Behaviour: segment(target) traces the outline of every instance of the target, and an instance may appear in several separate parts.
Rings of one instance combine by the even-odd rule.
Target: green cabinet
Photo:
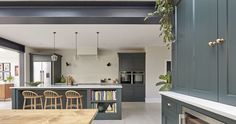
[[[145,71],[145,53],[118,53],[119,59],[119,70],[122,71]]]
[[[190,95],[212,100],[217,101],[217,92],[218,88],[217,81],[217,47],[210,47],[208,46],[208,42],[217,39],[217,0],[195,0],[192,5],[193,9],[192,8],[193,12],[192,30],[193,36],[192,34],[193,47],[192,45],[193,51],[193,56],[191,61],[193,65],[192,66],[192,80],[189,85]]]
[[[236,34],[235,36],[236,30],[236,24],[235,26],[236,18],[236,13],[235,15],[236,7],[236,1],[234,0],[219,0],[218,7],[219,8],[220,8],[218,12],[218,17],[219,27],[218,25],[219,38],[222,38],[226,41],[222,44],[218,45],[219,61],[219,100],[220,102],[236,106],[236,82],[235,84],[236,78],[236,64],[236,55],[235,57],[236,49],[236,40],[235,42]]]
[[[184,108],[187,108],[195,111],[206,116],[210,117],[210,118],[218,120],[225,124],[236,124],[236,121],[228,118],[209,111],[207,111],[196,106],[191,105],[185,102],[182,102],[169,97],[163,95],[162,98],[162,124],[181,124],[179,116],[183,116],[184,112],[183,111]],[[182,117],[182,122],[183,124],[184,120]],[[193,124],[197,124],[199,123],[195,123]]]
[[[177,16],[176,21],[176,41],[173,45],[173,76],[174,85],[173,87],[175,91],[202,98],[220,102],[233,105],[236,105],[236,84],[235,82],[236,78],[234,70],[236,70],[236,66],[234,65],[236,62],[236,56],[234,55],[236,52],[236,43],[234,40],[235,38],[236,28],[235,24],[236,20],[235,10],[236,2],[235,0],[182,0],[178,3],[176,11]],[[220,40],[218,39],[223,39],[224,42],[216,42]],[[213,46],[209,46],[209,43],[213,43]]]

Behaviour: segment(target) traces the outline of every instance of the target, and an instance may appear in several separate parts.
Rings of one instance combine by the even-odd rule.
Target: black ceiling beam
[[[25,46],[14,42],[4,38],[0,37],[0,46],[1,46],[12,49],[22,52],[25,52]]]
[[[149,2],[141,1],[1,1],[1,6],[147,6],[147,7],[151,6],[155,6],[155,2],[147,1]]]
[[[0,24],[156,24],[160,21],[158,17],[154,17],[147,21],[144,21],[144,19],[147,15],[148,12],[154,12],[155,2],[120,2],[114,1],[110,2],[104,1],[99,1],[95,2],[91,1],[74,1],[70,2],[62,1],[47,1],[39,2],[27,1],[22,2],[0,2]]]

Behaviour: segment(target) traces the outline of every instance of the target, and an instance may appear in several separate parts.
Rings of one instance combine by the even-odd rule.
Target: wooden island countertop
[[[94,119],[95,118],[97,113],[97,109],[83,109],[75,110],[77,109],[69,110],[63,109],[61,110],[0,110],[0,123],[3,124],[91,124]]]

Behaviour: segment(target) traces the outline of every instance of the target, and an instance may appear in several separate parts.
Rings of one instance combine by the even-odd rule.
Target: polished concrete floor
[[[161,108],[159,103],[152,103],[134,102],[126,102],[122,104],[122,120],[96,120],[91,124],[161,124]],[[9,101],[4,102],[0,101],[0,109],[11,109],[11,102]]]

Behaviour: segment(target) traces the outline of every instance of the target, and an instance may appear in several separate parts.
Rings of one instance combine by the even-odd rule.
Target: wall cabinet
[[[119,57],[119,70],[122,71],[145,71],[145,53],[118,53]]]
[[[234,39],[236,31],[236,27],[234,23],[236,20],[235,10],[236,2],[235,0],[181,0],[178,4],[176,8],[177,31],[176,32],[177,39],[173,46],[174,69],[174,77],[173,75],[174,87],[173,85],[175,91],[215,101],[217,101],[233,105],[236,105],[236,85],[234,82],[236,79],[235,73],[236,67],[233,63],[236,63],[236,56],[234,55],[236,52],[236,43]]]

